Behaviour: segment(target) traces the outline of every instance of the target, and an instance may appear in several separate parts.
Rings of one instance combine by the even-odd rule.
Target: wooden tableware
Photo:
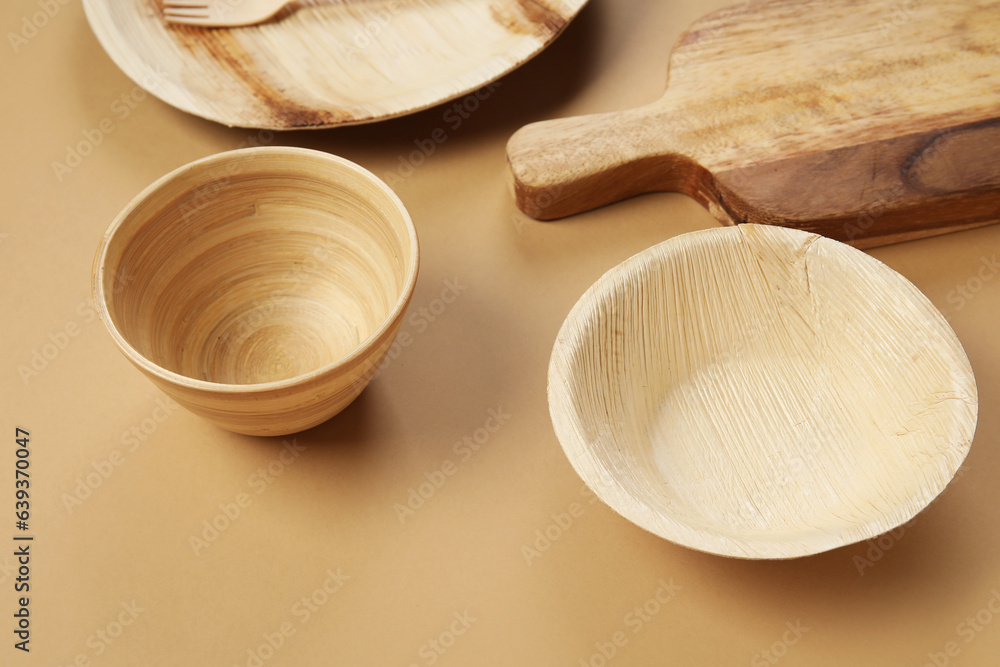
[[[598,496],[621,515],[649,531],[690,548],[732,557],[783,559],[813,554],[879,535],[911,519],[943,490],[968,454],[976,427],[978,400],[973,370],[955,333],[929,300],[901,275],[858,249],[811,233],[779,227],[749,224],[687,233],[643,251],[605,274],[575,305],[558,334],[549,366],[549,404],[555,431],[573,467]]]
[[[498,0],[493,2],[388,0],[369,0],[313,3],[307,0],[265,24],[229,29],[184,26],[165,23],[159,0],[84,0],[83,4],[92,29],[113,61],[134,81],[164,101],[184,111],[230,126],[272,129],[320,128],[370,122],[411,113],[471,93],[523,64],[556,38],[587,0]]]
[[[244,149],[214,155],[181,167],[147,187],[117,216],[102,240],[95,261],[93,289],[98,312],[123,354],[161,389],[185,407],[227,429],[252,435],[278,435],[301,431],[329,419],[357,397],[377,371],[398,330],[414,288],[418,267],[417,237],[409,215],[395,194],[373,174],[346,160],[313,150],[274,147]]]
[[[169,22],[204,27],[238,27],[262,23],[275,18],[283,10],[295,10],[299,8],[299,0],[160,0],[164,19]]]
[[[984,225],[1000,220],[1000,60],[1000,3],[993,0],[927,0],[905,3],[894,0],[773,0],[745,3],[699,19],[680,39],[670,57],[667,90],[661,99],[638,109],[536,123],[522,129],[509,140],[508,157],[518,207],[538,219],[560,218],[648,191],[678,191],[696,198],[723,224],[759,222],[803,229],[866,247]]]

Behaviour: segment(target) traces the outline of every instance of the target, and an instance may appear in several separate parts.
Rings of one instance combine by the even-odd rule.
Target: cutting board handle
[[[549,220],[575,214],[640,194],[657,191],[673,191],[691,195],[707,206],[717,201],[712,175],[691,156],[693,151],[683,145],[677,114],[668,119],[663,111],[644,107],[636,109],[532,123],[517,131],[508,142],[507,155],[511,185],[518,208],[531,217],[541,220]],[[673,126],[679,129],[671,138],[669,128]]]

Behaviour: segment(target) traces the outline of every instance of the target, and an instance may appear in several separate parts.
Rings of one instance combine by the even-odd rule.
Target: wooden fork
[[[297,0],[162,0],[163,15],[166,21],[173,23],[209,27],[237,27],[258,24],[268,21],[286,7],[297,4]]]

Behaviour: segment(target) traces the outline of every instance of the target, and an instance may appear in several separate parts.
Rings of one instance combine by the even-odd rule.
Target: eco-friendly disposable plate
[[[587,0],[307,0],[295,11],[284,11],[276,20],[256,26],[229,29],[197,28],[164,23],[158,0],[86,0],[82,1],[92,29],[111,58],[130,78],[164,101],[187,112],[231,126],[277,129],[314,128],[369,122],[410,113],[474,91],[524,63],[554,40]]]
[[[978,396],[973,372],[964,350],[947,321],[915,286],[881,262],[843,243],[798,230],[749,224],[684,234],[639,253],[600,278],[572,309],[557,338],[549,367],[549,404],[555,431],[572,465],[598,496],[627,519],[668,540],[702,551],[743,558],[792,558],[817,553],[882,534],[912,518],[944,489],[968,454],[977,422]]]

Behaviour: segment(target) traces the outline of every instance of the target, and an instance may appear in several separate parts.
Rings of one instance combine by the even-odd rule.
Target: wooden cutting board
[[[638,109],[536,123],[523,128],[510,139],[507,150],[517,204],[525,213],[540,219],[559,218],[649,191],[677,191],[693,196],[725,224],[756,222],[799,228],[866,247],[985,225],[1000,220],[1000,2],[980,0],[776,0],[746,3],[705,16],[685,32],[670,56],[667,89],[661,99]]]

